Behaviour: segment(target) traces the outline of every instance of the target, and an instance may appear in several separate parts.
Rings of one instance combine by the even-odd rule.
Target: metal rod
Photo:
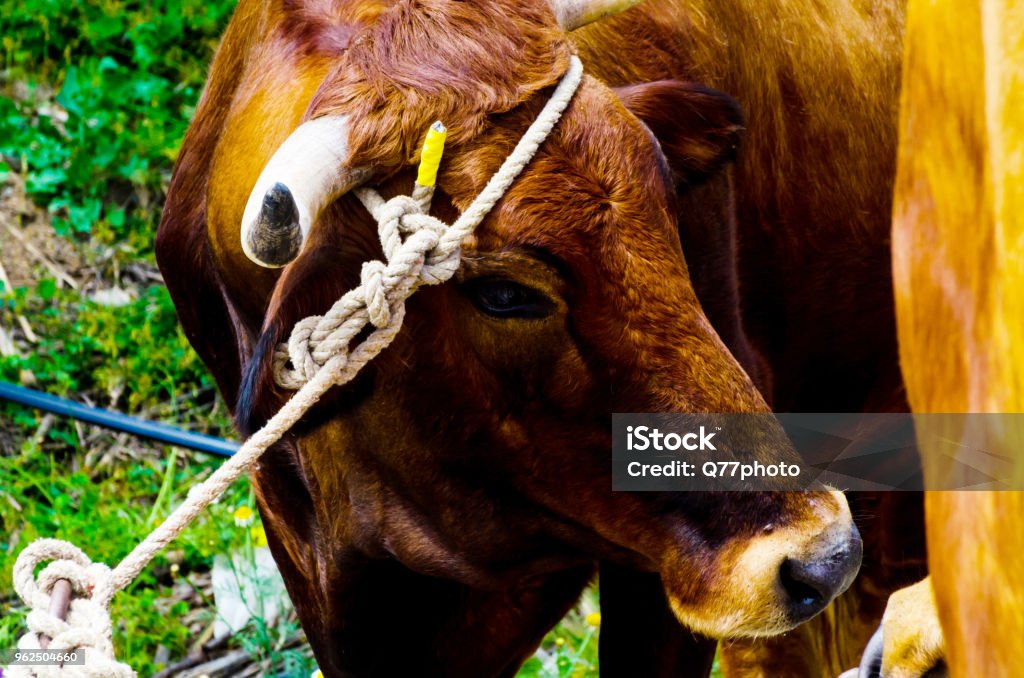
[[[237,443],[220,438],[191,432],[172,426],[112,411],[86,405],[46,393],[0,381],[0,398],[41,410],[91,423],[110,429],[129,433],[139,437],[222,456],[231,456],[239,447]]]
[[[66,579],[57,579],[54,583],[52,588],[49,609],[49,613],[62,621],[66,621],[67,614],[69,609],[72,589],[71,583]],[[48,648],[52,640],[47,634],[40,634],[38,637],[40,647],[44,650]]]

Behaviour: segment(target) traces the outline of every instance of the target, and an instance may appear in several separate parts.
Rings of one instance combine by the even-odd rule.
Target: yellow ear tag
[[[430,187],[435,185],[446,138],[447,130],[441,122],[437,121],[431,125],[427,133],[422,149],[416,182],[421,186]]]

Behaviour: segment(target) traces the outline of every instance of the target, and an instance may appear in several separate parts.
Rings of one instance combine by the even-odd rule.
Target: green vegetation
[[[13,340],[14,350],[0,351],[0,378],[200,431],[231,435],[230,421],[210,377],[180,331],[167,291],[155,281],[152,245],[173,163],[200,93],[216,42],[234,6],[233,0],[70,0],[0,0],[0,190],[21,192],[39,207],[32,220],[15,211],[0,214],[0,241],[12,249],[0,258],[10,268],[13,257],[29,258],[2,231],[27,220],[48,221],[53,233],[73,244],[74,265],[58,277],[41,265],[19,286],[8,290],[0,277],[0,325]],[[17,553],[32,540],[46,535],[71,540],[97,561],[115,564],[220,462],[202,455],[185,454],[0,402],[0,647],[12,647],[24,630],[24,615],[12,593],[11,572]],[[216,613],[208,596],[211,563],[218,554],[252,554],[253,531],[237,527],[231,516],[236,505],[253,505],[247,482],[238,484],[114,601],[115,643],[120,657],[148,676],[205,642]],[[271,627],[258,615],[231,642],[251,654],[267,675],[309,676],[313,665],[307,649],[286,648],[280,639],[298,631],[292,616]],[[71,287],[126,290],[118,301],[100,303]]]
[[[538,652],[525,663],[519,673],[519,678],[578,678],[597,675],[598,671],[597,650],[597,638],[600,625],[600,616],[596,592],[591,588],[584,595],[577,608],[569,613],[556,628],[546,635]]]
[[[0,19],[5,97],[0,97],[0,151],[24,174],[27,192],[50,212],[54,229],[61,234],[85,234],[104,243],[130,243],[126,254],[148,256],[170,170],[195,106],[216,41],[235,5],[229,0],[154,0],[146,3],[129,0],[74,0],[65,3],[54,0],[0,0]]]
[[[0,378],[14,382],[27,377],[44,385],[48,391],[61,395],[85,392],[105,394],[105,406],[137,411],[145,408],[149,417],[172,418],[196,428],[212,424],[208,413],[188,411],[191,401],[205,395],[208,402],[212,400],[213,384],[211,378],[179,329],[173,306],[165,288],[157,286],[142,287],[137,298],[121,306],[109,306],[81,299],[77,292],[58,289],[52,279],[44,278],[33,288],[18,288],[0,299],[0,311],[4,319],[31,318],[37,339],[30,354],[0,358]],[[222,416],[216,423],[226,427],[228,421]]]

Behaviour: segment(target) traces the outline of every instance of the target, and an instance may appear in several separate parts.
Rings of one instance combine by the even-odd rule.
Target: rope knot
[[[385,327],[390,321],[391,314],[387,296],[388,290],[385,281],[386,266],[381,262],[375,261],[364,262],[361,273],[361,284],[364,294],[364,300],[370,321],[376,328]]]
[[[436,284],[450,278],[458,267],[459,242],[444,237],[450,226],[427,213],[432,192],[418,186],[413,196],[399,195],[386,201],[372,188],[357,189],[356,193],[376,220],[385,261],[367,261],[362,266],[359,286],[347,293],[322,316],[311,316],[295,324],[286,346],[277,346],[274,357],[274,371],[276,382],[284,388],[297,389],[307,382],[331,360],[341,369],[347,364],[351,341],[368,323],[378,330],[389,328],[396,322],[396,312],[415,289],[424,284]]]
[[[135,678],[135,672],[129,667],[114,660],[111,623],[108,606],[114,591],[111,570],[101,563],[94,563],[78,548],[67,542],[54,539],[42,539],[34,542],[24,549],[16,561],[13,573],[15,591],[30,610],[26,620],[30,632],[19,638],[18,647],[25,650],[41,648],[40,634],[50,637],[49,650],[81,650],[86,653],[86,665],[13,667],[10,674],[13,678],[60,676],[68,678]],[[50,612],[54,586],[58,580],[65,580],[71,584],[71,599],[65,620]],[[48,563],[38,575],[34,575],[38,565]]]
[[[409,217],[424,216],[425,212],[420,202],[408,195],[398,195],[384,202],[378,194],[371,204],[364,203],[377,221],[380,238],[386,259],[391,261],[402,244],[401,234],[408,234],[416,229],[415,222]],[[360,192],[366,194],[370,192],[365,190]]]

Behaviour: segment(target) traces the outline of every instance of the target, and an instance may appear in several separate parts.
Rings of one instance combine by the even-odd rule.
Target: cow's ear
[[[229,408],[233,411],[240,380],[242,355],[248,351],[250,340],[232,305],[226,297],[215,267],[207,236],[206,203],[206,185],[214,139],[203,137],[205,130],[202,125],[195,125],[188,132],[171,180],[155,244],[156,259],[176,309],[179,320],[189,341],[214,377]]]
[[[627,108],[646,124],[658,140],[667,159],[677,185],[693,185],[712,175],[735,156],[744,128],[744,118],[738,102],[725,93],[695,83],[672,80],[665,80],[617,88],[615,91]]]
[[[213,375],[229,408],[233,411],[240,380],[241,353],[244,349],[243,331],[224,295],[216,275],[206,238],[205,219],[200,216],[189,218],[187,210],[176,204],[177,193],[171,192],[168,196],[156,242],[157,261],[176,309],[179,320],[189,341]]]

